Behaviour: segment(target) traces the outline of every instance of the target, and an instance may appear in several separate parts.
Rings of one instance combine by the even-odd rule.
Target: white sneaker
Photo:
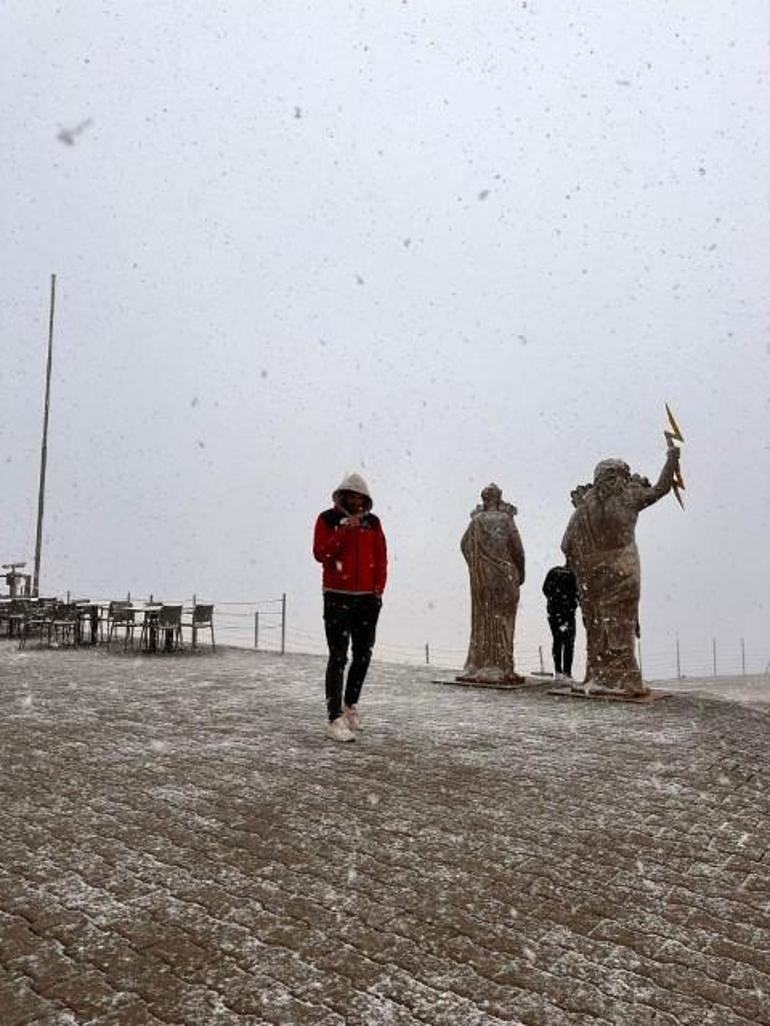
[[[344,706],[343,718],[344,718],[350,731],[358,731],[362,729],[363,723],[361,715],[358,712],[356,706]]]
[[[328,724],[326,728],[326,734],[330,739],[340,742],[349,742],[355,740],[355,736],[349,728],[344,715],[342,715]]]

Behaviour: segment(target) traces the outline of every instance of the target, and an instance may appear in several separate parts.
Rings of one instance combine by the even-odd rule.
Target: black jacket
[[[546,597],[548,616],[559,617],[570,617],[574,615],[578,602],[577,582],[574,573],[570,568],[563,566],[557,566],[549,570],[543,583],[542,590]]]

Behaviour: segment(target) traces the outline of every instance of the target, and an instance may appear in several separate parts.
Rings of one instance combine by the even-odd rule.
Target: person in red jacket
[[[372,501],[367,484],[359,474],[349,474],[332,494],[334,506],[319,514],[315,526],[313,548],[314,557],[323,567],[324,624],[329,652],[325,681],[328,718],[327,735],[335,741],[352,741],[362,724],[357,706],[370,661],[387,577],[387,554],[386,541],[379,518],[371,513]],[[345,682],[344,675],[350,645],[352,658]]]

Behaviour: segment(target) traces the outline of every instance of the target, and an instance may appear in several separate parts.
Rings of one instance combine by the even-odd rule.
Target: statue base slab
[[[432,683],[447,685],[461,686],[473,688],[495,689],[508,691],[521,690],[529,688],[542,686],[543,681],[524,677],[518,677],[514,680],[485,681],[458,676],[452,679],[435,679]]]
[[[569,685],[561,687],[549,689],[548,694],[563,697],[567,697],[579,699],[598,700],[627,703],[641,705],[647,705],[659,700],[671,697],[673,693],[651,688],[645,693],[636,695],[632,694],[604,692],[594,692],[575,689]]]

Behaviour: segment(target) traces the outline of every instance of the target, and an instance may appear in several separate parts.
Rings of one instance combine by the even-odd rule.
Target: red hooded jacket
[[[385,538],[379,518],[368,510],[359,516],[359,526],[352,526],[347,523],[349,515],[336,503],[334,507],[319,514],[315,525],[313,549],[314,558],[323,565],[322,590],[356,594],[382,594],[385,588],[387,576],[387,550]],[[334,497],[337,503],[337,492]],[[371,498],[368,503],[371,508]]]

